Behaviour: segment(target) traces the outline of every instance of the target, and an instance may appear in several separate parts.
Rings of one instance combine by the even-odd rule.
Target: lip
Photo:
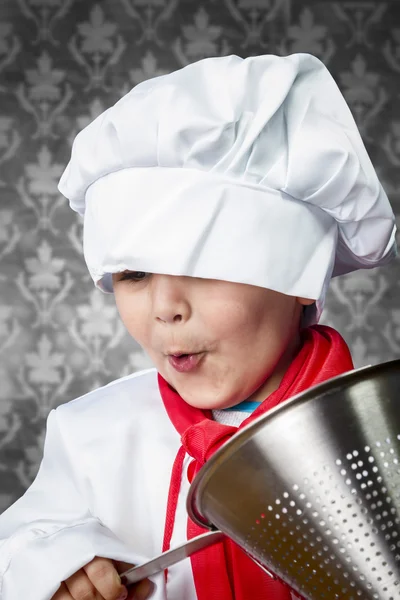
[[[173,355],[168,356],[168,360],[172,367],[177,371],[182,373],[194,371],[198,366],[200,362],[204,355],[202,351],[201,353],[192,354],[182,357],[171,356]]]
[[[168,356],[179,356],[184,354],[189,355],[194,355],[199,354],[203,351],[198,351],[190,352],[190,350],[180,349],[174,349],[165,353]]]

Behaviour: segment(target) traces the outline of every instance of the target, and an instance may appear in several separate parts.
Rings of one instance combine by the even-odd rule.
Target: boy
[[[184,505],[190,482],[207,459],[242,426],[285,399],[313,385],[353,368],[348,348],[337,331],[317,324],[331,276],[385,264],[396,255],[394,215],[366,152],[350,112],[332,77],[318,59],[302,53],[286,57],[264,56],[242,59],[235,56],[202,60],[176,72],[140,84],[79,134],[59,187],[74,209],[84,216],[84,256],[96,286],[115,295],[118,310],[127,329],[152,358],[156,368],[126,377],[51,411],[48,418],[44,456],[37,478],[24,496],[0,516],[0,599],[5,600],[80,600],[90,598],[113,600],[127,592],[116,576],[130,564],[141,562],[202,532],[187,516]],[[205,550],[154,578],[152,591],[147,581],[129,592],[132,597],[177,600],[290,600],[292,594],[282,584],[273,581],[229,540]]]

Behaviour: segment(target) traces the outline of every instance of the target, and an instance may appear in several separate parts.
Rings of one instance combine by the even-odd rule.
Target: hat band
[[[194,169],[154,167],[140,168],[134,167],[111,173],[97,180],[87,189],[84,235],[84,255],[95,285],[111,293],[110,274],[128,269],[149,272],[223,280],[265,287],[285,294],[317,299],[323,294],[331,275],[334,261],[337,237],[337,222],[320,208],[295,199],[282,192],[243,180]]]

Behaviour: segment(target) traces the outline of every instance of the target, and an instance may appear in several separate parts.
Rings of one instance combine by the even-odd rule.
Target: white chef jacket
[[[22,497],[0,515],[0,600],[50,600],[62,582],[97,556],[138,564],[161,554],[168,494],[173,463],[180,446],[180,437],[166,412],[158,387],[157,370],[152,368],[122,378],[52,410],[48,416],[43,458],[35,480]],[[166,585],[162,573],[152,578],[157,587],[151,600],[197,600],[190,560],[189,557],[169,569]],[[187,467],[192,459],[188,454],[185,459],[171,544],[172,548],[186,541],[187,520],[186,499],[190,485],[187,476]]]

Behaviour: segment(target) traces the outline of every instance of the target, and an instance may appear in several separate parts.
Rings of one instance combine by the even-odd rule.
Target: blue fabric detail
[[[227,411],[236,411],[252,413],[255,410],[260,406],[261,402],[260,402],[243,401],[243,402],[235,406],[224,409],[222,410]]]

